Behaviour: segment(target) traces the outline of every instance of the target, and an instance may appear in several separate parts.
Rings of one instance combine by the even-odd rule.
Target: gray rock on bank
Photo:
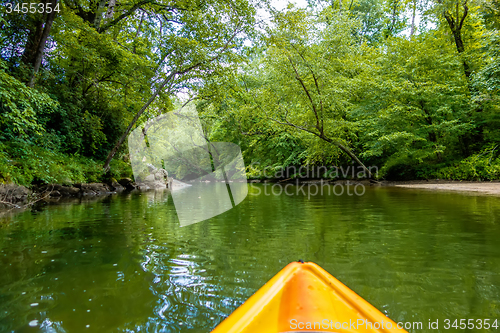
[[[74,197],[76,198],[86,196],[90,197],[108,195],[113,193],[138,190],[145,191],[152,189],[165,189],[167,186],[164,180],[155,180],[149,183],[140,183],[136,184],[131,178],[123,178],[118,181],[114,180],[107,183],[85,183],[69,185],[51,184],[33,187],[33,190],[24,186],[13,184],[0,184],[0,209],[22,208],[30,205],[38,201],[51,199],[55,200],[66,197]]]
[[[137,186],[135,184],[130,178],[123,178],[119,180],[118,183],[127,190],[131,191],[132,190],[136,189]]]
[[[137,190],[137,185],[129,178],[124,178],[117,181],[111,181],[108,183],[83,183],[71,185],[50,184],[42,186],[36,189],[36,192],[43,193],[49,193],[50,197],[69,197],[92,196],[104,195],[119,192]]]
[[[29,189],[23,186],[12,184],[0,184],[0,206],[12,207],[16,207],[24,204],[28,201],[33,192]]]

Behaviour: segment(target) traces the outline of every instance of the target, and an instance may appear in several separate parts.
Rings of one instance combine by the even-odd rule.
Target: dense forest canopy
[[[496,0],[310,0],[306,9],[290,4],[278,12],[271,3],[242,0],[129,0],[36,0],[33,8],[22,9],[22,2],[13,0],[3,3],[0,21],[0,181],[27,184],[58,182],[67,183],[99,180],[130,175],[125,138],[129,132],[149,119],[177,108],[184,103],[177,96],[189,95],[197,107],[208,137],[214,141],[232,142],[240,145],[251,176],[258,176],[265,166],[276,170],[290,166],[313,165],[375,165],[380,167],[379,177],[396,178],[497,179],[500,175],[500,2]],[[268,12],[270,19],[262,19],[261,12]],[[51,7],[59,11],[36,10]]]

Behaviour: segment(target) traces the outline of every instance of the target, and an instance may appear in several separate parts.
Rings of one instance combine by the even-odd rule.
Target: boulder
[[[66,197],[75,196],[79,196],[80,194],[80,189],[76,187],[71,186],[67,186],[56,184],[51,184],[49,185],[43,186],[43,187],[39,189],[43,192],[47,192],[45,191],[51,192],[51,196],[55,196],[57,195],[52,195],[52,192],[56,191],[60,194],[56,196],[62,196]]]
[[[75,197],[80,195],[80,189],[77,188],[72,186],[62,186],[57,190],[64,196],[71,196]]]
[[[149,185],[144,183],[139,183],[136,188],[141,191],[146,191],[150,189],[151,189]]]
[[[27,188],[25,187],[20,185],[10,184],[1,184],[0,187],[0,195],[3,195],[20,196],[28,195],[32,192]]]
[[[130,184],[134,182],[129,178],[123,178],[119,180],[118,183],[124,187],[128,187],[126,186]]]
[[[121,179],[117,182],[127,190],[130,191],[136,189],[136,187],[133,181],[129,178],[123,178]]]
[[[110,189],[111,190],[115,192],[121,192],[125,190],[125,186],[124,188],[122,185],[115,181],[113,181],[108,184],[108,185]]]
[[[155,180],[155,175],[151,174],[150,174],[144,178],[144,182],[148,183],[150,182],[154,182]]]
[[[81,190],[83,195],[100,195],[110,193],[110,189],[108,188],[106,184],[100,183],[91,183],[87,184],[81,184]]]
[[[17,207],[21,207],[16,204],[23,204],[27,202],[30,195],[31,195],[32,191],[27,188],[26,187],[14,184],[0,184],[0,201],[2,201],[6,204],[0,204],[0,209],[2,206]]]

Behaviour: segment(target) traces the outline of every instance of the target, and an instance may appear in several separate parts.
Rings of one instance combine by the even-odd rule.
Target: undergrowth
[[[104,173],[102,169],[103,162],[77,155],[71,155],[60,152],[19,140],[18,141],[0,142],[0,183],[15,183],[21,185],[28,186],[53,183],[69,185],[79,183],[104,182],[114,179],[119,179],[123,177],[132,177],[132,171],[130,165],[120,159],[116,159],[112,161],[109,173]]]

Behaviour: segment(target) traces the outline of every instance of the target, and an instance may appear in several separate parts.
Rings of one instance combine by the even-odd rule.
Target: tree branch
[[[239,22],[236,26],[233,35],[229,38],[216,55],[206,60],[199,62],[187,67],[182,70],[175,70],[170,73],[161,83],[149,99],[138,112],[133,119],[125,131],[117,142],[114,147],[109,153],[102,169],[106,172],[109,170],[109,166],[112,159],[131,131],[133,127],[139,118],[154,100],[167,84],[172,83],[174,78],[178,75],[182,75],[203,65],[219,59],[222,55],[229,47],[231,43],[239,32],[241,28],[242,22]]]
[[[301,53],[296,50],[299,55],[300,56],[311,73],[313,77],[318,95],[319,96],[321,113],[321,130],[320,130],[323,134],[324,126],[323,120],[324,116],[324,110],[323,105],[322,96],[316,76],[312,68]],[[296,48],[292,45],[292,47]]]
[[[320,123],[316,107],[312,98],[308,90],[303,81],[300,77],[297,70],[294,65],[292,61],[290,56],[288,56],[288,58],[294,70],[296,75],[296,79],[299,81],[309,100],[311,104],[313,112],[315,116],[316,120],[316,127],[321,133],[322,131],[319,124]]]
[[[101,33],[107,30],[111,27],[115,25],[123,19],[129,16],[142,6],[148,3],[151,3],[151,0],[142,0],[134,5],[128,10],[124,13],[119,16],[115,19],[107,23],[102,27],[98,28],[98,32]]]
[[[458,29],[462,29],[464,21],[467,16],[468,12],[467,0],[465,1],[464,1],[463,5],[464,9],[464,13],[460,21]],[[458,16],[457,19],[458,21]]]

